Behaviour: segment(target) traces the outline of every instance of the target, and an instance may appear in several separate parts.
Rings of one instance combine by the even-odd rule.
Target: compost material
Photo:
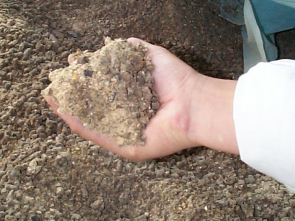
[[[295,196],[287,192],[285,186],[245,165],[238,156],[223,153],[204,148],[195,148],[170,155],[166,157],[139,163],[133,163],[102,148],[72,132],[63,120],[55,115],[40,93],[50,84],[48,77],[54,70],[68,66],[67,56],[75,53],[78,62],[85,62],[79,51],[95,51],[103,47],[103,36],[118,38],[138,37],[148,42],[164,47],[201,73],[214,77],[230,79],[237,79],[243,72],[242,40],[240,27],[223,20],[219,15],[220,9],[213,10],[216,1],[200,0],[181,1],[137,0],[122,1],[106,0],[0,0],[0,198],[0,221],[69,221],[94,221],[99,220],[122,221],[218,221],[222,220],[239,221],[288,221],[295,220]],[[279,33],[276,37],[280,47],[280,58],[295,58],[294,44],[295,30]],[[85,79],[92,80],[94,73],[86,71]]]
[[[145,136],[143,130],[159,108],[159,104],[156,92],[153,90],[154,86],[154,81],[151,72],[153,66],[150,58],[145,56],[147,48],[141,44],[136,48],[125,40],[117,39],[113,41],[109,38],[106,38],[104,47],[93,53],[87,51],[83,52],[80,51],[76,53],[74,62],[68,67],[56,70],[50,73],[49,78],[52,82],[43,92],[43,95],[52,97],[60,106],[59,111],[76,117],[81,120],[85,127],[107,137],[116,140],[118,145],[138,144],[143,145],[145,141]]]

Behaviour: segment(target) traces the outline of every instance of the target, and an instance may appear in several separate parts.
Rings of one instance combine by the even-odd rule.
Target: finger
[[[128,38],[127,41],[127,42],[132,44],[133,46],[137,47],[141,44],[147,47],[149,48],[147,49],[149,49],[154,46],[153,44],[149,43],[138,38],[130,37],[132,38]]]
[[[57,113],[58,108],[59,108],[58,104],[54,102],[52,98],[48,96],[44,96],[45,101],[50,105],[55,113]]]
[[[76,57],[75,59],[75,54],[70,54],[68,57],[68,63],[71,64],[75,61]]]
[[[44,97],[45,99],[52,108],[55,113],[67,123],[72,131],[78,134],[82,137],[87,140],[89,140],[105,148],[106,149],[114,152],[116,146],[118,147],[115,142],[110,141],[110,140],[91,131],[85,128],[81,122],[77,119],[69,115],[58,112],[58,110],[59,106],[49,97]]]
[[[131,149],[135,148],[131,146],[122,147],[118,146],[118,145],[115,141],[104,136],[100,135],[95,132],[88,129],[84,127],[81,121],[71,116],[66,114],[58,113],[58,116],[62,118],[68,125],[73,132],[79,135],[85,139],[91,141],[96,144],[108,151],[110,151],[125,158],[130,159],[134,161],[142,161],[138,152],[136,155],[131,155],[132,151],[129,151],[130,147]]]
[[[134,147],[119,147],[116,143],[116,142],[98,134],[84,127],[81,121],[69,115],[61,113],[58,110],[59,106],[53,101],[51,97],[43,97],[52,108],[56,115],[57,115],[67,123],[70,128],[73,132],[78,134],[82,137],[87,140],[89,140],[98,145],[109,151],[113,152],[119,155],[124,157],[135,161],[139,161],[138,156],[139,155],[138,151],[135,155]],[[133,150],[134,151],[129,151],[129,149]]]
[[[151,43],[148,43],[138,38],[132,37],[131,37],[127,39],[127,42],[132,44],[133,46],[138,47],[140,43],[147,45]]]

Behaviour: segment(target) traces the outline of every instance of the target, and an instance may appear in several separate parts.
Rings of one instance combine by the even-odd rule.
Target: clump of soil
[[[87,51],[75,53],[75,61],[66,68],[56,70],[50,73],[49,79],[53,82],[42,92],[44,96],[51,96],[59,105],[59,111],[78,118],[83,123],[85,127],[100,134],[116,140],[118,145],[144,145],[145,137],[143,130],[159,108],[159,104],[156,92],[153,90],[154,86],[154,80],[151,73],[153,66],[150,58],[145,56],[147,48],[141,44],[136,48],[125,40],[117,39],[113,41],[109,38],[106,38],[104,47],[93,53]]]

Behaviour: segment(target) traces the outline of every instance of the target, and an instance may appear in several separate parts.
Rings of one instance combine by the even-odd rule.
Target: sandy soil
[[[48,75],[52,70],[67,66],[67,56],[78,49],[94,51],[102,47],[104,36],[124,38],[134,36],[165,47],[199,71],[207,75],[221,78],[236,79],[242,74],[242,41],[240,33],[240,27],[230,24],[219,17],[216,9],[210,7],[206,0],[177,1],[173,0],[162,1],[156,0],[147,1],[127,0],[122,1],[100,0],[50,0],[46,1],[22,0],[1,0],[0,5],[0,117],[0,220],[29,220],[33,221],[50,220],[229,220],[262,220],[295,220],[295,197],[287,192],[284,186],[272,179],[257,172],[240,161],[239,157],[214,151],[204,148],[195,148],[160,159],[142,163],[133,163],[108,152],[72,133],[64,123],[56,117],[41,96],[40,91],[49,85]],[[282,58],[295,58],[294,41],[294,30],[277,35]]]

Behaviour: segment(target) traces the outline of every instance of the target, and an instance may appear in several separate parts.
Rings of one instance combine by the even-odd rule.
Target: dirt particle
[[[84,70],[84,73],[85,77],[92,77],[93,73],[93,71],[89,70]]]
[[[39,158],[36,158],[34,159],[30,162],[28,167],[27,170],[27,175],[35,175],[39,173],[42,168],[42,166],[38,165]]]
[[[28,48],[24,51],[23,58],[25,60],[29,59],[30,55],[31,57],[32,49],[30,48]]]
[[[91,204],[91,208],[95,210],[99,211],[103,210],[105,205],[104,206],[104,202],[102,198],[99,199],[95,201]]]
[[[88,58],[83,56],[79,56],[77,59],[77,63],[81,64],[85,64],[88,63]]]

